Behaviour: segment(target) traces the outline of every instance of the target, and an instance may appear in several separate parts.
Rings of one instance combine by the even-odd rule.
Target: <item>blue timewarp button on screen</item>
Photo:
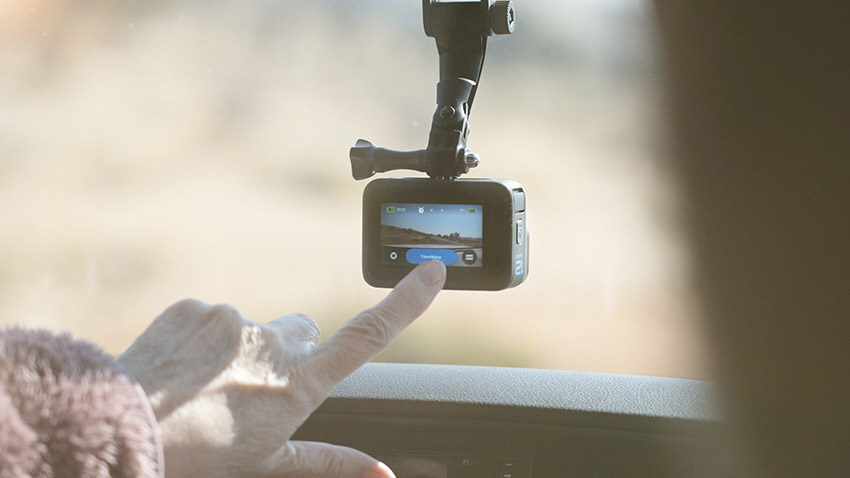
[[[458,256],[457,252],[452,249],[433,249],[415,248],[407,250],[406,257],[408,263],[417,264],[431,260],[439,260],[448,265],[454,264],[457,260]]]

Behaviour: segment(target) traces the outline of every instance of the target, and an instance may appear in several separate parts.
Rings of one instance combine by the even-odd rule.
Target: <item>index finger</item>
[[[325,343],[316,349],[308,366],[313,379],[318,378],[328,393],[337,383],[383,350],[400,334],[403,329],[424,312],[444,285],[446,277],[445,265],[439,261],[434,260],[421,264],[406,276],[383,301],[359,314],[345,325]]]

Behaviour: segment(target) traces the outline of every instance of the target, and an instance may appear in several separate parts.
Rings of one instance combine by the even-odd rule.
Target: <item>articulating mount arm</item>
[[[467,139],[469,132],[469,117],[480,77],[486,50],[487,37],[493,34],[509,34],[513,32],[515,20],[515,9],[512,1],[475,0],[423,0],[423,21],[426,35],[435,38],[439,55],[440,79],[437,85],[437,108],[434,114],[427,149],[412,151],[394,151],[378,147],[361,138],[349,151],[354,179],[365,179],[377,173],[398,169],[411,169],[427,173],[431,178],[450,179],[456,178],[478,165],[479,157],[467,149]]]

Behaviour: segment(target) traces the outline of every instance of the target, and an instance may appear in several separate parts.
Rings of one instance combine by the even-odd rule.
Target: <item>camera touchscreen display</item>
[[[401,265],[418,264],[429,260],[436,259],[451,267],[482,267],[483,251],[483,207],[479,205],[455,204],[381,203],[381,225],[380,229],[381,263],[387,265]]]

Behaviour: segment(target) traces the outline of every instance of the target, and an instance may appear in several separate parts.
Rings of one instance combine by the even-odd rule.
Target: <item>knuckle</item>
[[[342,475],[346,468],[346,458],[343,454],[339,453],[328,453],[326,460],[327,460],[326,467],[328,474],[333,476],[337,476]]]
[[[195,298],[185,298],[173,304],[167,308],[157,317],[156,321],[163,321],[195,315],[197,313],[209,308],[209,305]]]
[[[404,313],[404,315],[410,317],[419,315],[423,312],[427,305],[426,299],[420,294],[413,291],[406,290],[404,293],[400,294],[397,301],[394,304],[398,313]]]
[[[300,313],[295,313],[297,314],[292,314],[293,319],[296,320],[303,331],[308,337],[315,337],[317,340],[321,335],[321,329],[317,322],[308,316]]]
[[[419,315],[419,304],[416,298],[406,294],[401,294],[392,298],[392,300],[386,300],[373,308],[376,314],[384,317],[387,323],[396,324],[402,327],[406,326],[415,317]]]
[[[268,334],[273,337],[282,344],[286,344],[293,345],[300,348],[302,344],[306,345],[310,348],[315,347],[319,342],[321,335],[321,330],[318,324],[311,318],[303,314],[291,314],[278,318],[264,326]]]
[[[260,328],[253,324],[248,323],[241,326],[240,331],[241,347],[245,350],[254,350],[254,354],[256,354],[259,347],[263,347],[268,348],[270,345],[270,341]],[[255,361],[258,357],[254,356],[253,358]]]
[[[215,304],[217,305],[210,306],[206,312],[206,318],[211,321],[215,322],[219,325],[227,327],[233,327],[237,325],[241,325],[244,319],[239,311],[234,306],[227,304]]]
[[[284,467],[296,470],[299,468],[299,461],[302,455],[299,451],[297,445],[291,441],[287,441],[278,453],[278,459]]]
[[[361,341],[373,346],[386,347],[392,340],[394,335],[393,332],[392,321],[386,316],[391,314],[387,311],[377,310],[373,308],[360,313],[350,324],[350,332],[354,335]]]

